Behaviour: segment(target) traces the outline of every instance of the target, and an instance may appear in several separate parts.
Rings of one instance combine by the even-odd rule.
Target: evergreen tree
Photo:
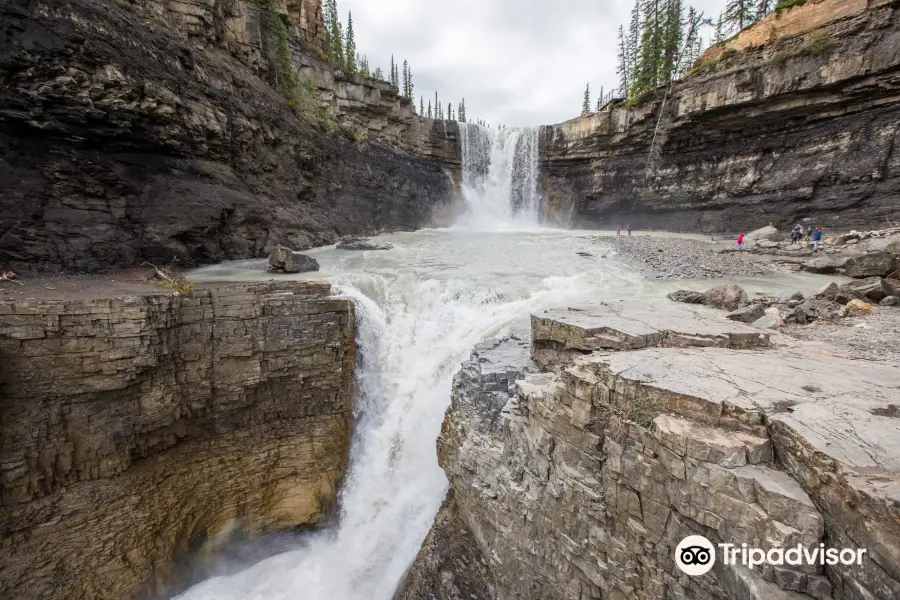
[[[390,74],[390,82],[394,87],[398,87],[397,73],[396,69],[396,65],[393,54],[391,57]]]
[[[635,4],[633,8],[626,42],[627,48],[628,69],[629,75],[628,87],[619,91],[624,95],[628,95],[638,75],[640,55],[640,41],[642,25],[641,20],[642,9],[641,0],[635,0]]]
[[[601,108],[601,97],[598,97],[596,103],[596,107],[595,112],[600,112]]]
[[[727,27],[725,21],[724,13],[720,12],[719,16],[714,25],[714,32],[712,40],[713,44],[719,44],[725,40],[728,33]]]
[[[355,39],[353,30],[352,13],[348,13],[348,24],[346,29],[344,55],[345,58],[344,69],[348,74],[353,74],[357,73],[357,58]]]
[[[467,122],[466,111],[465,101],[464,98],[463,98],[460,104],[459,109],[459,120],[464,123]]]
[[[751,24],[755,21],[755,13],[752,0],[729,0],[725,10],[725,17],[726,23],[737,26],[738,31],[742,30],[747,26]]]
[[[379,67],[377,67],[374,72],[372,76],[376,79],[380,81],[385,81],[385,78],[382,69]]]
[[[590,87],[588,82],[585,90],[583,100],[582,110],[582,114],[586,114],[590,112]]]
[[[424,104],[424,99],[422,95],[420,93],[420,115],[425,115]]]
[[[644,0],[641,33],[639,66],[633,81],[631,93],[632,97],[636,97],[659,86],[664,57],[664,46],[665,26],[663,0]]]
[[[682,0],[665,0],[664,10],[665,14],[664,20],[662,69],[659,75],[658,85],[666,85],[672,80],[682,47],[684,35],[684,23],[682,19]]]
[[[755,17],[757,21],[762,19],[771,13],[774,7],[774,4],[773,0],[758,0],[755,13]]]
[[[438,97],[438,93],[439,92],[435,91],[435,99],[434,103],[435,109],[435,117],[436,119],[440,119],[441,104]]]
[[[414,89],[413,78],[411,68],[407,67],[407,92],[406,97],[411,100],[412,100],[414,96],[413,93]]]
[[[453,120],[452,103],[448,102],[447,117],[448,120]]]
[[[409,81],[408,62],[404,59],[402,70],[402,97],[408,97],[409,87]]]
[[[332,61],[338,68],[343,69],[345,65],[344,64],[343,35],[342,28],[338,17],[337,4],[336,0],[328,0],[330,6],[329,10],[330,20],[330,50],[329,54]]]
[[[628,44],[625,33],[624,26],[620,26],[618,36],[618,44],[617,57],[618,61],[617,72],[619,76],[619,85],[621,90],[628,90],[631,72],[630,59],[628,51]],[[599,109],[599,98],[598,100],[598,111]]]
[[[427,116],[429,119],[433,118],[432,107],[430,99],[429,101],[427,111]]]

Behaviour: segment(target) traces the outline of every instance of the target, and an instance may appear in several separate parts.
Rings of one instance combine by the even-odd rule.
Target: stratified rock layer
[[[656,129],[663,91],[627,109],[621,102],[606,110],[542,129],[540,150],[546,213],[553,219],[580,226],[613,228],[618,224],[686,231],[749,231],[772,222],[786,232],[797,222],[841,229],[886,226],[885,218],[894,219],[900,188],[900,37],[900,3],[889,0],[808,0],[805,5],[773,15],[741,36],[731,56],[704,56],[709,61],[700,73],[676,84],[670,92],[660,129]],[[649,158],[651,144],[659,157]]]
[[[632,313],[654,314],[652,325],[628,317],[628,309],[613,311],[594,308],[550,312],[533,317],[533,343],[514,337],[481,343],[455,376],[451,402],[438,443],[438,458],[451,483],[458,513],[484,554],[499,599],[796,600],[806,597],[841,600],[889,600],[900,596],[900,438],[897,434],[900,399],[900,370],[884,364],[846,359],[802,347],[768,348],[768,337],[758,338],[754,350],[710,342],[711,318],[701,311],[692,323],[688,307],[677,307],[666,326],[666,308]],[[724,564],[720,553],[714,570],[701,577],[687,577],[673,564],[675,546],[690,534],[701,534],[713,541],[768,549],[795,545],[867,549],[861,566],[794,566],[749,568]],[[559,332],[553,349],[581,350],[553,355],[545,351],[552,331]],[[744,331],[745,325],[721,320],[718,331]],[[668,343],[669,336],[642,330],[681,332],[678,344]]]
[[[265,255],[278,244],[297,249],[332,243],[341,236],[392,229],[415,229],[431,222],[454,198],[452,174],[459,168],[456,126],[415,116],[411,103],[387,83],[338,73],[318,58],[317,0],[278,1],[284,16],[264,14],[258,3],[242,0],[109,2],[105,0],[39,1],[9,0],[0,9],[0,268],[93,271],[143,262],[193,264]],[[291,61],[299,79],[308,83],[291,102],[266,82],[275,80],[265,56],[278,50],[265,47],[266,22],[281,18],[289,25]],[[329,122],[331,131],[313,121]]]
[[[333,502],[348,459],[355,360],[353,306],[348,300],[330,297],[328,283],[293,283],[223,286],[196,292],[193,297],[165,294],[108,299],[0,303],[0,440],[2,444],[0,517],[0,595],[5,598],[53,599],[126,598],[171,592],[184,574],[172,568],[173,560],[186,567],[228,541],[275,530],[318,523]]]

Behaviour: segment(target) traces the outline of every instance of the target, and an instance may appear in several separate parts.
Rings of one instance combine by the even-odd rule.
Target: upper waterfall
[[[459,123],[462,159],[462,192],[468,209],[458,224],[466,229],[493,230],[536,226],[539,221],[540,202],[537,183],[538,167],[538,128],[505,128],[494,130],[471,123]]]

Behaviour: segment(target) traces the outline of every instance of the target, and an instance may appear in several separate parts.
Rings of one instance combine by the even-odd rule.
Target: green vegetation
[[[806,54],[818,55],[826,52],[836,45],[837,40],[821,29],[818,29],[808,33],[803,49]]]
[[[805,4],[807,0],[778,0],[775,9],[776,13],[780,15],[783,10],[789,9],[796,6],[801,6]]]
[[[582,108],[582,114],[586,114],[591,111],[590,96],[590,84],[588,83],[585,89],[584,94]]]

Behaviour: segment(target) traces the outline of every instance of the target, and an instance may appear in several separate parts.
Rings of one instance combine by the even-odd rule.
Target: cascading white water
[[[338,284],[342,293],[356,301],[359,332],[358,403],[350,469],[340,497],[340,520],[333,531],[298,538],[298,549],[270,557],[240,572],[211,578],[184,593],[180,598],[196,600],[388,600],[419,549],[445,493],[447,482],[436,460],[435,444],[449,399],[453,373],[478,341],[496,334],[514,322],[523,322],[533,311],[593,296],[604,273],[587,278],[570,267],[560,268],[549,248],[571,255],[573,248],[588,245],[586,238],[574,243],[566,236],[548,233],[516,234],[482,234],[465,232],[423,233],[406,235],[391,252],[362,255],[330,249],[310,252],[323,265],[323,273]],[[268,277],[261,264],[258,271],[249,271],[249,277]],[[508,252],[511,242],[517,251]]]
[[[540,203],[537,183],[538,179],[538,130],[534,128],[505,128],[497,130],[488,129],[472,123],[460,123],[463,182],[462,190],[468,209],[458,225],[464,229],[493,230],[532,228],[538,224]]]

